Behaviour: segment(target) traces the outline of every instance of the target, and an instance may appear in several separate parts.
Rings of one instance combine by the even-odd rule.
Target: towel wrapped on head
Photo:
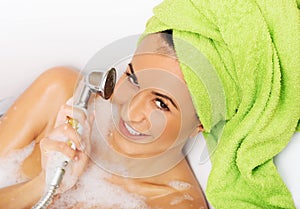
[[[166,0],[154,9],[154,15],[147,23],[145,34],[172,30],[174,45],[186,82],[191,94],[197,113],[204,128],[204,133],[211,153],[212,169],[209,179],[206,193],[209,200],[215,208],[294,208],[293,200],[288,190],[278,174],[272,158],[279,153],[287,144],[295,131],[300,117],[300,96],[299,92],[300,76],[300,34],[299,11],[295,0],[278,1],[268,0],[246,0],[242,1],[230,0]]]

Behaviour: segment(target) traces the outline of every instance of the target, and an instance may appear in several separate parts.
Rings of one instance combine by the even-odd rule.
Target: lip
[[[128,138],[132,140],[141,140],[145,139],[149,137],[149,135],[141,133],[143,134],[139,135],[134,135],[129,132],[125,125],[125,122],[121,119],[120,118],[119,125],[119,129],[122,134]],[[128,123],[127,125],[129,125]]]

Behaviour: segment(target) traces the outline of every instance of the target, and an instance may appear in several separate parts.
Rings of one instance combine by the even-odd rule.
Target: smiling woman
[[[103,123],[105,117],[101,108],[101,100],[94,100],[96,122],[93,131],[100,130],[92,135],[92,142],[95,146],[91,150],[90,157],[101,167],[115,174],[126,178],[114,178],[125,186],[126,190],[145,196],[148,204],[153,207],[169,208],[172,201],[173,206],[192,208],[206,206],[205,200],[200,187],[186,161],[182,150],[188,138],[192,137],[203,129],[194,110],[192,101],[182,76],[178,61],[174,56],[153,50],[154,46],[158,48],[165,44],[162,33],[145,36],[124,73],[118,81],[111,99],[113,114],[113,127],[109,127],[110,131],[103,131]],[[179,191],[170,185],[172,181],[189,186]],[[105,132],[107,136],[101,144],[99,136]],[[128,181],[128,177],[137,179]]]
[[[299,50],[299,6],[293,1],[250,0],[234,1],[166,0],[155,8],[137,45],[137,36],[126,37],[104,47],[102,43],[110,43],[121,36],[143,31],[146,20],[150,17],[153,1],[132,0],[119,2],[115,0],[100,3],[96,0],[88,0],[81,4],[70,0],[62,2],[57,0],[34,4],[17,2],[13,0],[0,7],[0,21],[4,27],[0,35],[0,68],[5,70],[0,83],[10,88],[1,88],[1,97],[16,96],[24,89],[24,82],[30,83],[27,76],[35,77],[39,73],[33,69],[46,70],[22,93],[0,119],[0,170],[2,185],[0,189],[0,208],[29,208],[36,204],[47,189],[46,197],[56,191],[49,208],[119,208],[123,209],[182,208],[208,208],[208,201],[216,208],[292,208],[299,205],[298,195],[293,188],[300,188],[298,179],[299,171],[290,170],[283,180],[277,172],[282,173],[277,163],[287,164],[279,158],[286,152],[285,148],[295,130],[299,130],[300,96],[295,88],[299,86],[300,55]],[[209,152],[197,151],[193,157],[198,167],[205,160],[213,163],[207,186],[200,186],[194,175],[201,176],[204,170],[200,169],[194,173],[186,159],[185,144],[202,142],[201,131],[206,139]],[[102,81],[97,86],[96,92],[81,91],[82,85],[91,89],[96,80],[89,80],[89,72],[115,68],[119,74],[113,94],[106,100],[101,97]],[[79,107],[76,101],[80,91],[89,97],[87,109]],[[54,65],[71,65],[84,70],[83,74],[69,67],[50,67]],[[98,49],[102,47],[83,69],[82,64]],[[13,20],[11,25],[6,23],[8,19]],[[295,157],[294,164],[298,163],[299,157]],[[299,153],[292,142],[287,148],[292,146]]]
[[[116,87],[112,102],[117,105],[120,112],[120,133],[116,133],[117,139],[114,140],[115,145],[124,151],[128,147],[126,152],[143,157],[149,156],[170,150],[178,149],[176,153],[180,154],[186,139],[199,132],[200,123],[197,118],[195,111],[190,111],[194,109],[187,87],[185,85],[178,61],[169,55],[156,52],[152,48],[155,45],[149,43],[159,43],[163,40],[160,34],[150,35],[143,40],[125,74]],[[117,138],[125,138],[126,145],[121,145],[122,141]],[[126,138],[133,142],[130,144]],[[148,143],[146,147],[144,143]]]
[[[118,80],[113,94],[109,102],[104,102],[100,96],[95,96],[90,103],[87,115],[79,109],[70,107],[71,100],[64,106],[65,101],[72,96],[74,87],[80,75],[76,71],[65,68],[57,68],[47,71],[34,82],[14,104],[20,111],[31,106],[31,110],[24,117],[11,108],[6,115],[7,119],[1,125],[1,156],[6,156],[12,149],[25,147],[34,141],[35,145],[33,151],[23,163],[21,171],[29,180],[19,184],[1,189],[0,194],[1,198],[0,205],[4,205],[8,208],[25,207],[32,206],[41,196],[47,184],[49,172],[47,165],[54,158],[53,151],[61,153],[73,160],[68,167],[65,178],[53,203],[50,207],[60,208],[66,205],[73,208],[171,208],[175,207],[186,208],[207,208],[206,201],[198,182],[188,164],[182,151],[187,139],[194,136],[203,129],[195,112],[191,98],[183,77],[177,58],[163,49],[166,45],[163,32],[149,35],[143,38],[127,68]],[[84,132],[78,135],[71,125],[64,122],[66,118],[75,117],[83,128]],[[16,137],[9,127],[15,118],[19,118],[13,127],[18,129],[22,135]],[[73,141],[77,147],[74,151],[66,144],[66,139]],[[87,194],[84,199],[78,197],[82,190]],[[19,202],[11,201],[11,197],[23,199]],[[26,193],[34,187],[36,193]],[[22,121],[34,117],[24,125]],[[36,95],[32,101],[30,95]],[[67,76],[68,82],[63,81]],[[108,130],[103,131],[104,125]],[[98,197],[98,193],[105,194]],[[106,114],[111,110],[112,114]]]

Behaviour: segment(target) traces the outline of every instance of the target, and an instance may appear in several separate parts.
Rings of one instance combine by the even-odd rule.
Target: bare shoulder
[[[73,94],[76,83],[79,78],[79,72],[73,69],[64,67],[55,67],[44,72],[27,88],[15,102],[1,119],[0,128],[0,156],[6,154],[9,150],[22,148],[38,138],[45,130],[45,129],[53,124],[58,111],[61,105],[65,103]]]
[[[182,160],[178,165],[168,172],[159,177],[161,182],[166,185],[169,189],[170,193],[164,196],[159,197],[151,200],[150,205],[162,207],[166,209],[171,208],[176,208],[189,209],[196,208],[207,209],[207,203],[203,192],[200,186],[186,160]]]
[[[122,186],[129,192],[134,193],[140,195],[144,197],[147,204],[152,208],[171,209],[175,208],[188,209],[208,209],[207,203],[201,188],[199,184],[191,170],[186,160],[184,159],[176,166],[170,170],[160,175],[155,176],[142,179],[130,179],[118,177],[113,177],[110,181],[115,184]]]

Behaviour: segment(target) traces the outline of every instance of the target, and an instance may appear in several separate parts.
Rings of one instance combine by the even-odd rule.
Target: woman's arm
[[[0,208],[27,208],[37,202],[43,193],[45,181],[44,175],[41,171],[41,156],[39,142],[45,135],[51,132],[54,126],[57,114],[61,106],[72,96],[79,74],[77,71],[63,67],[59,67],[48,70],[36,79],[33,83],[16,101],[2,118],[0,125],[0,156],[4,157],[11,150],[22,148],[29,144],[35,139],[37,143],[34,152],[25,160],[22,168],[23,171],[30,170],[31,175],[27,175],[32,179],[26,182],[0,189]]]
[[[81,110],[74,109],[70,106],[64,105],[61,109],[58,115],[58,118],[63,118],[74,115],[76,119],[82,125],[84,130],[82,134],[79,135],[75,129],[69,124],[62,123],[58,120],[56,122],[56,126],[49,134],[49,135],[43,138],[40,143],[42,160],[42,171],[36,177],[29,181],[8,187],[0,189],[0,208],[29,208],[38,202],[42,195],[48,187],[49,185],[45,183],[45,173],[48,172],[47,165],[53,156],[54,152],[62,153],[64,156],[57,166],[61,165],[65,159],[69,158],[72,162],[66,169],[70,170],[71,179],[74,181],[67,181],[66,184],[63,180],[59,186],[60,192],[63,192],[74,186],[76,182],[73,179],[77,180],[82,173],[88,160],[88,157],[81,148],[83,143],[86,145],[85,150],[89,153],[90,146],[89,141],[90,129],[92,120],[89,120]],[[76,149],[71,148],[65,140],[70,140],[76,145]],[[57,161],[53,162],[57,164]]]
[[[0,156],[6,155],[10,150],[22,148],[31,143],[34,138],[38,142],[42,136],[40,134],[48,130],[46,128],[52,128],[54,124],[56,116],[61,105],[65,103],[67,99],[73,95],[74,88],[79,75],[77,71],[63,67],[57,67],[47,71],[37,78],[32,84],[16,101],[2,118],[0,125]]]

